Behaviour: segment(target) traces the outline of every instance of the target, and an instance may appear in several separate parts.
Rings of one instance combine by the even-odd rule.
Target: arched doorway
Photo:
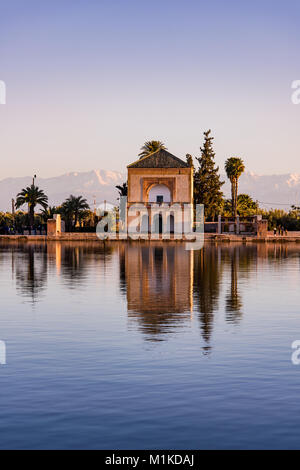
[[[163,230],[163,221],[162,214],[160,213],[154,215],[153,224],[153,232],[156,234],[162,234]]]
[[[173,234],[174,234],[174,215],[172,214],[170,214],[167,219],[167,229],[168,233]]]
[[[142,216],[141,227],[141,233],[144,234],[148,234],[149,230],[149,216],[145,214],[145,215]]]

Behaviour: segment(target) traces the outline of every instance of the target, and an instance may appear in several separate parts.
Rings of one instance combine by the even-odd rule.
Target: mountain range
[[[71,194],[78,196],[81,195],[86,198],[91,208],[94,208],[94,200],[97,205],[106,200],[113,203],[117,202],[118,193],[115,186],[123,183],[126,179],[125,175],[117,171],[99,170],[95,170],[87,172],[73,172],[64,174],[60,176],[48,178],[37,178],[35,184],[47,194],[50,206],[60,205]],[[23,188],[32,184],[32,177],[19,177],[15,178],[7,178],[0,181],[0,211],[11,210],[12,204],[11,200],[16,198],[17,193]]]
[[[114,204],[117,202],[118,193],[115,186],[123,183],[126,179],[126,174],[117,171],[101,170],[94,170],[87,172],[73,172],[50,178],[37,178],[36,183],[48,196],[50,205],[59,205],[71,194],[84,196],[93,209],[95,200],[97,206],[106,200]],[[289,209],[292,204],[299,205],[300,193],[300,174],[264,175],[260,175],[250,172],[245,172],[241,177],[239,181],[239,193],[245,193],[250,195],[254,200],[258,200],[261,207],[268,208],[276,208]],[[11,201],[23,187],[30,185],[32,181],[32,177],[25,177],[7,178],[0,181],[0,211],[11,210]],[[229,198],[230,196],[230,183],[225,175],[221,175],[221,179],[225,182],[223,189],[224,195]]]

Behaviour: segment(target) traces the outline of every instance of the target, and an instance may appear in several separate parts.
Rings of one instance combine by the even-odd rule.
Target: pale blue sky
[[[299,37],[300,4],[297,0],[212,1],[176,0],[48,0],[0,0],[0,78],[7,84],[7,105],[0,105],[0,141],[1,165],[0,178],[36,173],[40,176],[54,176],[70,171],[84,171],[99,168],[125,171],[126,165],[135,159],[143,142],[150,139],[162,139],[172,153],[180,157],[188,153],[199,155],[203,131],[211,128],[215,137],[216,160],[223,170],[225,159],[230,156],[242,156],[248,170],[260,173],[300,172],[300,107],[291,103],[291,82],[300,78]]]

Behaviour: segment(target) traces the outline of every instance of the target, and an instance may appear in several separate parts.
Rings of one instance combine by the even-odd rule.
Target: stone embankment
[[[262,237],[230,234],[205,234],[205,241],[213,243],[229,243],[233,242],[254,243],[265,243],[269,242],[278,243],[296,242],[300,243],[300,232],[291,232],[287,235],[281,236],[275,236],[269,232],[266,236]],[[12,241],[17,242],[35,242],[62,241],[60,242],[69,241],[80,241],[93,242],[100,241],[96,233],[62,233],[56,236],[38,235],[0,235],[0,242],[8,242]],[[160,238],[159,241],[166,243],[171,241],[182,242],[186,242],[187,240],[176,239],[172,236],[168,239],[164,239]],[[109,240],[112,241],[132,242],[132,241],[129,237],[128,239],[121,239]],[[158,239],[148,240],[143,238],[137,241],[145,242],[158,241]]]

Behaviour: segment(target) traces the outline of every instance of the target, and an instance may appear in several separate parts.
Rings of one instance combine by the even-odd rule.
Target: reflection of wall
[[[47,246],[47,255],[49,264],[55,262],[57,273],[59,276],[61,272],[61,266],[62,250],[62,246],[61,242],[49,242]]]
[[[192,278],[193,268],[193,259],[192,252],[185,250],[184,244],[179,246],[169,244],[165,245],[151,243],[151,245],[129,245],[122,251],[121,256],[125,269],[128,311],[129,316],[137,319],[142,326],[148,333],[155,334],[162,333],[171,326],[176,326],[182,315],[186,318],[190,318],[193,305],[192,299],[193,289]]]
[[[160,246],[144,246],[128,247],[125,253],[125,263],[127,286],[127,290],[128,308],[145,312],[175,312],[190,311],[192,307],[192,288],[191,281],[192,259],[191,252],[186,251],[184,247]]]

